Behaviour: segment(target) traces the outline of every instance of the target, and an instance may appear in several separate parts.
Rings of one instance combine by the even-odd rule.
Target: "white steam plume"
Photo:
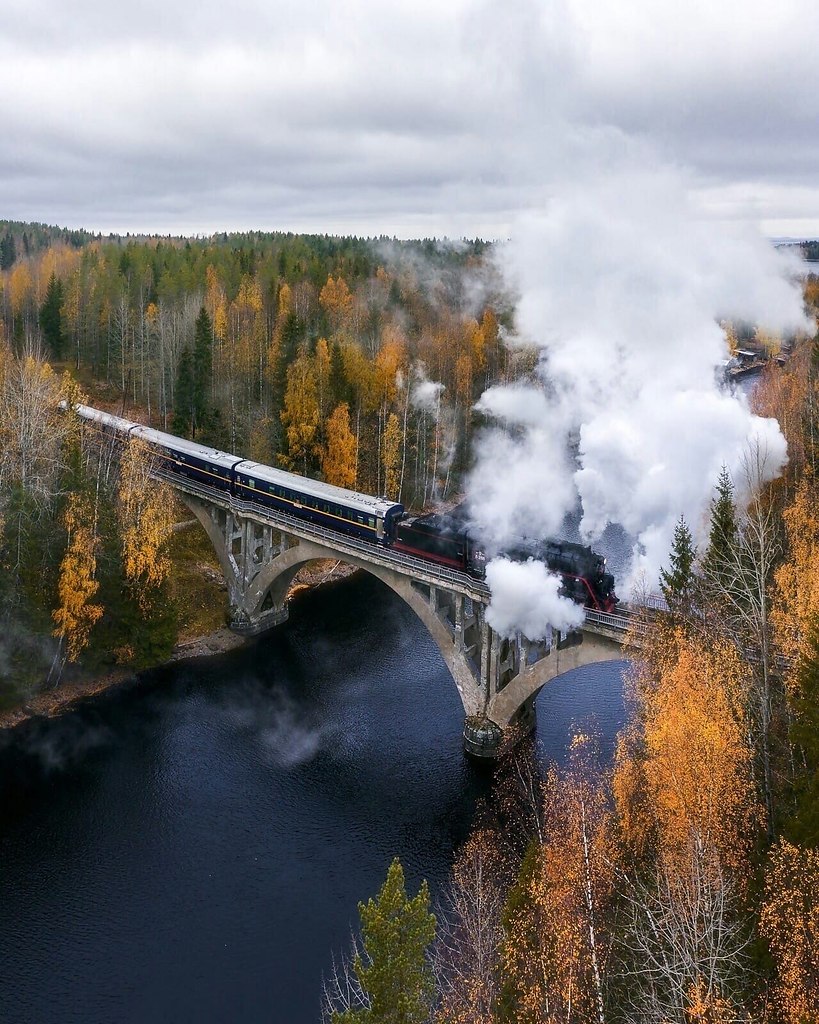
[[[500,635],[511,636],[519,630],[531,640],[540,640],[547,636],[550,627],[564,631],[575,628],[583,623],[584,611],[575,603],[559,595],[561,580],[542,563],[531,559],[525,562],[516,562],[499,556],[488,563],[486,577],[492,593],[492,600],[487,612],[487,621]]]
[[[552,536],[580,499],[582,537],[593,543],[609,522],[620,523],[636,538],[632,576],[642,571],[653,586],[669,552],[674,525],[681,513],[697,533],[722,465],[738,478],[744,453],[757,441],[766,454],[768,479],[779,474],[787,458],[786,445],[776,421],[753,416],[744,398],[720,387],[715,370],[729,353],[717,318],[734,317],[782,330],[806,329],[800,289],[788,276],[789,265],[762,236],[747,227],[713,221],[692,205],[682,174],[657,165],[647,171],[643,165],[586,177],[581,185],[558,188],[546,210],[521,218],[499,258],[519,297],[517,326],[521,342],[540,349],[536,378],[528,383],[490,388],[477,407],[495,421],[478,442],[476,465],[469,481],[470,510],[491,553],[519,535]],[[527,597],[493,591],[493,615],[507,624],[516,613],[522,629],[529,601],[540,599],[533,585]],[[628,593],[629,581],[618,581],[621,593]]]

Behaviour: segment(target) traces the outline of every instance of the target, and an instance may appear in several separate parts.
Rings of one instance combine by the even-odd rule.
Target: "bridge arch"
[[[274,608],[284,607],[295,576],[306,563],[318,559],[340,560],[366,572],[380,581],[407,604],[420,620],[435,641],[452,676],[467,716],[482,714],[486,702],[479,690],[466,656],[427,599],[414,588],[408,578],[383,567],[346,554],[341,556],[330,548],[302,539],[298,544],[285,550],[264,567],[253,582],[248,592],[247,607],[249,612],[260,611],[267,601]]]
[[[488,597],[470,598],[453,583],[417,580],[414,575],[429,576],[425,569],[414,571],[360,555],[340,541],[338,549],[298,528],[295,535],[281,525],[235,511],[229,498],[212,502],[183,491],[179,494],[208,534],[227,582],[234,630],[251,636],[287,620],[288,595],[299,568],[316,559],[339,560],[363,570],[381,581],[411,608],[435,641],[455,683],[466,714],[464,741],[468,752],[485,757],[494,757],[504,729],[515,722],[534,723],[534,702],[542,687],[565,672],[594,663],[623,660],[622,635],[604,626],[555,637],[554,642],[534,644],[522,637],[502,637],[489,626],[485,614]]]
[[[467,716],[482,715],[488,699],[480,689],[467,656],[431,605],[430,600],[413,587],[409,578],[366,560],[302,538],[295,542],[283,534],[280,548],[269,550],[270,560],[262,560],[257,571],[244,587],[240,586],[241,565],[209,507],[197,499],[182,497],[203,527],[212,543],[227,581],[234,618],[234,627],[240,632],[260,632],[286,620],[288,595],[297,572],[308,562],[316,560],[340,560],[377,578],[405,602],[425,626],[437,645],[454,681]],[[242,628],[243,622],[259,623],[260,628]]]

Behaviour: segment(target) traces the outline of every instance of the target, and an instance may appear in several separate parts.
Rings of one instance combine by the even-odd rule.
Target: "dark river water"
[[[4,1024],[273,1022],[311,1024],[319,1019],[321,977],[357,922],[357,902],[377,892],[392,856],[400,855],[413,891],[424,876],[437,895],[489,780],[488,772],[466,761],[461,748],[463,714],[455,687],[433,642],[410,610],[376,580],[360,575],[295,599],[288,624],[239,651],[158,671],[125,693],[121,691],[10,742],[7,736],[0,751],[0,1020]],[[565,675],[541,693],[536,714],[544,757],[562,758],[571,723],[594,720],[608,746],[624,718],[620,662]]]

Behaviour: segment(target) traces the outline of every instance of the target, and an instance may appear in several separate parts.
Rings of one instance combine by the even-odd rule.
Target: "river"
[[[314,1024],[319,1018],[321,977],[357,922],[357,901],[376,893],[393,855],[400,855],[413,891],[424,876],[438,895],[458,845],[467,835],[476,802],[488,787],[489,773],[466,760],[461,751],[462,708],[439,652],[414,614],[380,582],[361,574],[295,598],[288,624],[230,654],[156,670],[132,688],[108,695],[75,713],[0,742],[0,1020],[7,1024],[226,1024]],[[621,662],[581,669],[554,682],[538,697],[538,734],[546,757],[563,758],[571,723],[594,720],[608,750],[624,717]]]

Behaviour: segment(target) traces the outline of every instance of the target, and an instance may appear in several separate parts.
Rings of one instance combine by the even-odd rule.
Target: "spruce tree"
[[[195,323],[193,361],[192,437],[207,431],[210,421],[210,394],[212,370],[212,338],[213,332],[212,323],[206,309],[202,307]]]
[[[175,433],[184,437],[193,438],[195,417],[194,411],[195,405],[194,363],[190,348],[186,345],[180,356],[177,373],[174,395],[174,405],[173,428]]]
[[[671,609],[687,609],[692,596],[695,578],[693,569],[696,555],[691,533],[682,514],[675,528],[669,560],[670,564],[669,569],[661,568],[660,573],[660,585],[663,595]]]
[[[5,270],[11,269],[16,261],[16,246],[14,237],[11,233],[7,233],[0,242],[0,269]]]
[[[39,321],[43,336],[54,357],[58,359],[62,357],[65,338],[62,322],[63,288],[61,280],[52,272],[47,289],[45,299],[39,313]]]
[[[334,342],[331,349],[329,379],[330,405],[334,408],[343,403],[352,404],[352,390],[347,379],[341,347],[338,342]]]
[[[712,587],[727,588],[731,581],[731,567],[734,562],[738,532],[733,483],[726,467],[723,466],[716,488],[716,495],[711,504],[710,529],[708,546],[702,562],[702,570],[704,578]]]
[[[280,338],[280,345],[275,364],[272,370],[272,394],[273,416],[277,418],[283,407],[287,381],[287,369],[296,358],[300,341],[303,336],[303,325],[298,315],[291,310],[286,315],[282,328]]]
[[[377,897],[359,905],[363,951],[354,958],[353,967],[368,1004],[365,1008],[332,1013],[332,1024],[422,1024],[428,1020],[435,989],[433,975],[425,954],[435,935],[436,919],[429,909],[430,900],[427,884],[423,882],[417,895],[411,899],[407,896],[403,868],[396,857],[389,868],[386,879]]]

